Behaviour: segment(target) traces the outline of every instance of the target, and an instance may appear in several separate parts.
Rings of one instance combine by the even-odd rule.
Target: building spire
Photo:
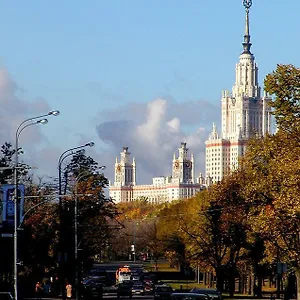
[[[250,48],[252,44],[250,42],[249,23],[249,10],[252,4],[252,0],[243,0],[243,4],[246,10],[246,16],[245,29],[244,42],[242,43],[244,50],[243,48],[243,53],[251,54],[250,49]]]

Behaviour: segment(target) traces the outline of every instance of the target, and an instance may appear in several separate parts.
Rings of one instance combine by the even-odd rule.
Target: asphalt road
[[[135,295],[131,298],[134,299],[139,300],[137,299],[144,300],[151,300],[149,299],[153,300],[154,299],[153,295],[146,295],[142,296],[138,295]],[[111,294],[107,295],[104,295],[103,299],[117,299],[117,298],[116,294]],[[129,299],[129,297],[121,297],[123,298],[119,298],[122,299]]]
[[[153,295],[145,295],[143,296],[135,295],[131,298],[134,300],[154,300]],[[117,298],[116,294],[105,294],[104,296],[103,294],[103,299],[117,299]],[[42,300],[61,300],[61,298],[42,298]],[[36,300],[36,298],[26,298],[23,300]],[[120,300],[127,299],[129,299],[129,297],[121,297]],[[74,298],[71,299],[74,300]]]

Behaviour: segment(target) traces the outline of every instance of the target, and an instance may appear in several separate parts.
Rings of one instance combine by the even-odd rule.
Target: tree
[[[155,265],[155,269],[157,272],[157,265],[159,257],[161,257],[163,253],[163,249],[164,249],[162,240],[159,237],[158,231],[159,231],[157,219],[156,218],[152,218],[152,219],[145,220],[143,221],[144,227],[143,234],[140,238],[148,252],[150,252],[153,259],[154,259]]]
[[[162,206],[157,216],[158,224],[158,238],[162,241],[165,253],[169,260],[171,265],[175,265],[182,273],[186,273],[189,269],[190,265],[190,262],[187,256],[186,241],[184,234],[183,229],[190,218],[189,213],[189,200],[178,200],[171,203],[167,203]]]
[[[66,165],[64,169],[65,175],[64,192],[74,193],[76,187],[78,198],[78,237],[81,259],[84,262],[89,263],[89,258],[99,254],[105,246],[111,235],[113,230],[109,225],[109,220],[115,218],[117,214],[116,206],[110,198],[106,198],[105,193],[105,189],[108,184],[108,180],[100,171],[97,163],[93,158],[85,156],[82,151],[78,151],[72,158],[69,164]],[[68,220],[67,225],[69,234],[66,237],[73,246],[74,243],[73,239],[74,237],[73,231],[74,225],[74,202],[72,198],[64,198],[65,206],[65,210]]]
[[[11,144],[7,142],[5,142],[1,147],[0,164],[0,168],[6,168],[8,169],[0,170],[0,184],[5,184],[14,182],[13,181],[14,169],[14,165],[13,158],[15,154],[15,150],[13,149]],[[19,177],[23,177],[23,179],[27,179],[26,176],[28,172],[28,165],[21,163],[20,162],[18,167],[25,167],[23,168],[18,169],[18,173]],[[18,149],[20,155],[22,152],[22,148]]]
[[[215,272],[217,280],[217,288],[222,291],[225,275],[228,279],[229,289],[231,296],[234,292],[234,281],[237,270],[238,263],[246,250],[247,240],[247,208],[244,204],[245,202],[241,194],[241,179],[239,173],[234,173],[224,178],[221,182],[213,186],[209,189],[198,194],[194,200],[188,200],[189,210],[189,216],[188,221],[182,223],[181,228],[184,234],[189,259],[195,261],[203,267],[207,269],[209,268]]]
[[[300,69],[292,65],[281,65],[279,64],[274,72],[267,75],[264,83],[265,85],[265,90],[269,93],[276,96],[271,103],[271,105],[274,109],[273,113],[276,119],[277,124],[280,129],[288,133],[292,134],[295,139],[300,140],[299,132],[300,130]]]
[[[266,258],[271,262],[285,261],[294,269],[297,279],[298,299],[300,299],[300,198],[299,190],[300,180],[300,161],[299,157],[300,149],[299,137],[300,129],[300,69],[290,65],[278,65],[276,70],[267,76],[265,81],[266,91],[274,95],[274,99],[271,104],[274,109],[274,113],[278,126],[277,134],[250,141],[246,156],[242,165],[245,177],[245,183],[244,194],[252,208],[250,222],[254,231],[260,233],[265,242],[266,250]]]
[[[41,278],[54,276],[57,266],[58,255],[57,248],[59,228],[58,218],[59,214],[58,207],[56,200],[56,191],[52,189],[51,184],[47,184],[41,180],[36,183],[32,181],[25,182],[26,190],[26,199],[24,208],[25,214],[23,219],[19,226],[23,229],[18,232],[19,253],[18,257],[22,264],[18,267],[19,272],[20,284],[26,293],[31,293],[32,284]]]
[[[186,262],[186,246],[183,239],[178,233],[174,232],[175,233],[171,233],[165,241],[165,251],[166,255],[170,261],[171,266],[177,266],[182,272],[184,266]]]
[[[131,253],[131,245],[135,244],[135,255],[137,256],[141,253],[158,253],[160,256],[162,251],[156,249],[158,244],[157,228],[157,224],[153,224],[157,221],[157,214],[161,205],[154,205],[147,201],[146,197],[140,197],[140,198],[128,203],[118,203],[117,206],[118,212],[117,221],[117,225],[120,229],[119,232],[114,235],[110,243],[115,254],[118,257],[127,259]]]

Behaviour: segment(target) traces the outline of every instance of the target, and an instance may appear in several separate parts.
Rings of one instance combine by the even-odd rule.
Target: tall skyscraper
[[[221,106],[221,133],[218,133],[215,123],[206,143],[206,175],[212,182],[216,182],[222,179],[224,175],[233,170],[238,166],[238,157],[243,156],[246,148],[247,140],[254,135],[263,136],[270,131],[271,108],[268,104],[272,99],[265,95],[261,98],[261,89],[258,83],[258,69],[254,55],[250,52],[251,45],[250,38],[249,15],[249,10],[252,4],[252,0],[244,0],[243,3],[246,11],[244,40],[242,44],[243,50],[236,65],[236,70],[235,83],[232,89],[232,93],[225,91],[222,92]]]

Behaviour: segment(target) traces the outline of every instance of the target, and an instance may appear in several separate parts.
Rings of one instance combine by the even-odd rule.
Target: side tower
[[[128,147],[123,147],[123,151],[120,154],[120,160],[116,157],[114,172],[114,184],[109,186],[109,196],[117,202],[128,202],[133,201],[133,188],[136,184],[136,165],[134,157],[131,163],[130,158],[130,152],[128,151]]]
[[[189,184],[194,183],[194,158],[193,154],[189,155],[188,150],[188,149],[185,142],[181,142],[181,146],[178,150],[179,154],[177,158],[176,157],[175,152],[173,156],[172,171],[172,181],[175,183],[185,183]]]
[[[117,185],[122,186],[131,186],[136,185],[136,165],[134,157],[132,162],[131,164],[130,158],[130,154],[132,154],[128,151],[128,147],[123,147],[123,151],[120,154],[120,160],[119,162],[117,157],[116,159],[115,166],[115,178],[114,185],[117,186]]]

